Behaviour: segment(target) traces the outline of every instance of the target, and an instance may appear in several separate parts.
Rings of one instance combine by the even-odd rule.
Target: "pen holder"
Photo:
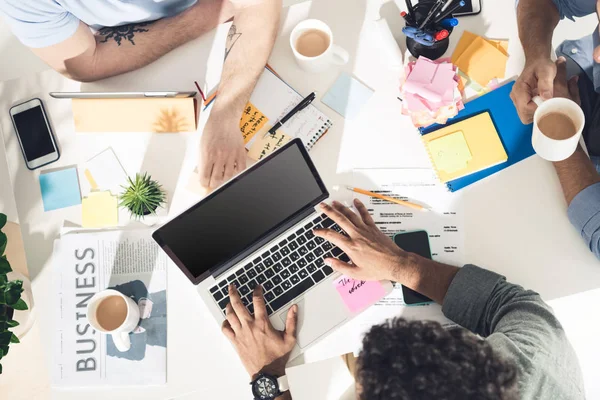
[[[406,40],[407,48],[411,54],[416,58],[423,56],[432,60],[435,60],[443,56],[449,46],[449,38],[454,28],[443,28],[448,30],[449,34],[447,38],[436,42],[431,46],[427,46],[417,42],[413,38],[407,37]],[[416,21],[423,21],[426,17],[431,8],[435,3],[435,1],[427,0],[421,1],[414,7],[414,12]],[[452,18],[451,14],[445,18]]]

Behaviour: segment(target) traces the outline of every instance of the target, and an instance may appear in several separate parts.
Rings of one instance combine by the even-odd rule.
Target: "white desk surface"
[[[249,398],[247,376],[233,351],[186,278],[174,267],[169,272],[169,306],[168,385],[161,387],[112,388],[67,391],[49,388],[49,363],[52,323],[50,301],[52,297],[50,263],[52,244],[64,222],[80,223],[80,208],[76,206],[44,214],[39,191],[38,174],[26,169],[6,111],[0,117],[6,151],[0,145],[0,205],[13,221],[20,220],[36,304],[37,324],[20,345],[11,348],[19,357],[5,358],[5,373],[0,379],[0,398],[21,399],[53,398],[68,399],[101,399],[110,393],[111,399],[168,399]],[[391,21],[392,31],[400,37],[401,23],[397,7],[392,2],[351,0],[316,0],[284,9],[279,37],[269,62],[292,86],[305,95],[314,89],[323,95],[342,70],[352,73],[376,92],[356,120],[346,121],[321,103],[315,104],[334,120],[334,126],[311,154],[328,187],[348,183],[352,168],[429,167],[428,161],[415,128],[400,112],[396,98],[399,71],[387,67],[387,57],[373,22],[379,11]],[[551,165],[535,156],[458,193],[465,205],[466,260],[506,275],[509,280],[538,291],[548,300],[600,288],[600,266],[567,220],[565,205],[557,178]],[[45,103],[62,151],[62,158],[50,168],[79,164],[111,145],[129,174],[146,170],[163,183],[170,195],[170,213],[174,214],[199,199],[184,188],[196,158],[199,134],[74,134],[69,102],[51,99],[47,92],[62,90],[194,90],[194,79],[212,88],[219,80],[227,25],[180,48],[141,70],[92,84],[80,84],[68,81],[52,71],[0,84],[0,110],[33,97],[40,97]],[[306,74],[295,65],[288,43],[290,31],[296,23],[308,17],[321,19],[331,25],[335,42],[350,52],[351,60],[348,65],[317,75]],[[452,36],[449,54],[465,29],[493,38],[510,38],[508,76],[516,75],[522,68],[523,58],[517,34],[513,3],[489,1],[484,2],[482,15],[462,19]],[[360,338],[350,323],[304,355],[307,361],[322,359],[354,347]],[[588,34],[596,24],[591,18],[574,23],[564,22],[555,36],[555,42]],[[14,200],[5,186],[10,176],[14,191]],[[333,195],[341,201],[350,197],[347,193],[340,192]],[[207,116],[202,114],[200,132]]]

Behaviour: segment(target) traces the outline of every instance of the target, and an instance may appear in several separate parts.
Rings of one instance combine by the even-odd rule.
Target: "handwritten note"
[[[375,303],[385,296],[385,289],[379,281],[363,281],[355,280],[346,276],[342,276],[336,280],[333,283],[345,304],[351,312],[359,312]]]
[[[240,121],[240,129],[242,133],[244,140],[245,144],[249,142],[257,132],[261,130],[266,123],[268,122],[268,118],[250,102],[248,102],[242,114]]]
[[[248,156],[255,160],[260,160],[270,154],[290,141],[292,138],[284,133],[282,130],[278,130],[275,135],[267,134],[265,137],[265,134],[271,126],[265,125],[263,129],[256,133],[255,137],[249,145],[249,151]]]

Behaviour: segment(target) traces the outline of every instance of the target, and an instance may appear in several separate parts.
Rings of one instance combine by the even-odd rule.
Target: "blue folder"
[[[453,192],[461,189],[508,167],[529,157],[535,153],[531,143],[532,131],[532,124],[525,125],[520,121],[515,107],[510,97],[510,93],[514,84],[514,80],[476,99],[465,104],[465,108],[454,117],[450,119],[446,125],[435,124],[425,128],[420,128],[420,134],[425,135],[444,127],[484,112],[488,112],[495,126],[509,159],[506,162],[466,176],[447,182],[448,189]]]

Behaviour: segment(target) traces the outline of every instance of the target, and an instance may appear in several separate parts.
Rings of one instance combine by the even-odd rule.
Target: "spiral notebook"
[[[304,98],[273,71],[269,68],[266,68],[259,79],[240,120],[240,127],[248,154],[252,159],[259,160],[295,138],[300,138],[304,144],[307,150],[311,150],[314,145],[328,130],[332,126],[332,121],[312,104],[296,114],[279,129],[275,135],[264,135],[278,120],[284,116]]]

